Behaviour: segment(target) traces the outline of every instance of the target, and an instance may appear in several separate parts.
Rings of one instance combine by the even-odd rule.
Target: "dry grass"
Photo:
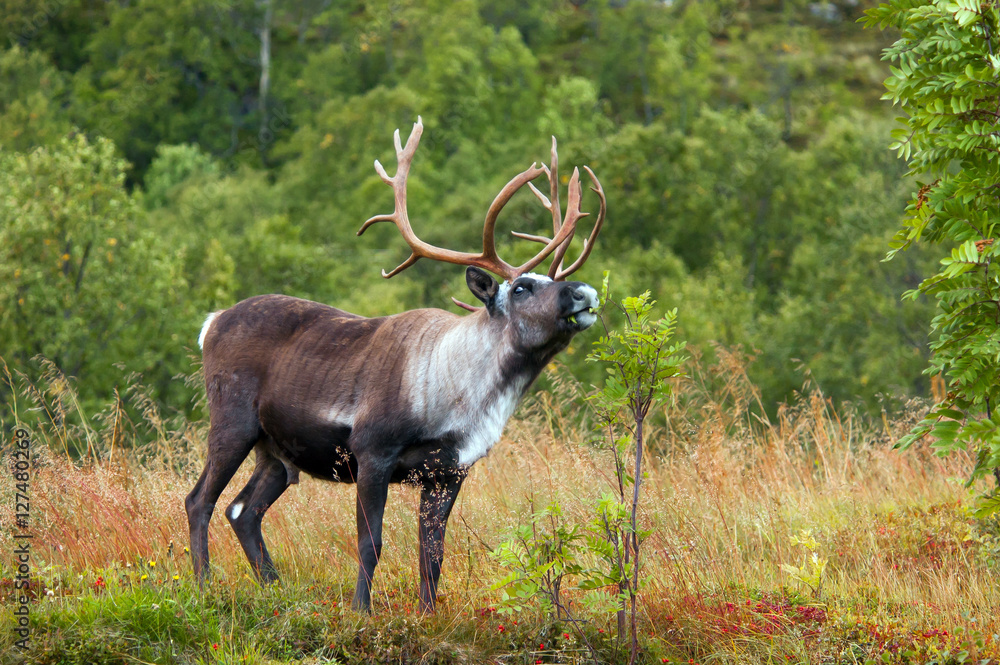
[[[269,511],[264,533],[285,582],[276,588],[256,589],[235,537],[218,511],[209,534],[215,581],[204,598],[191,583],[183,500],[200,471],[204,424],[164,420],[139,392],[88,420],[72,416],[71,386],[18,387],[23,404],[49,410],[48,424],[34,426],[37,462],[31,482],[34,569],[40,580],[32,658],[39,662],[132,662],[137,658],[160,662],[262,662],[304,657],[320,662],[384,660],[388,662],[574,662],[592,659],[573,632],[540,615],[501,617],[491,611],[499,595],[490,587],[505,574],[488,553],[535,510],[558,499],[568,521],[587,524],[595,501],[609,486],[609,454],[587,443],[592,437],[563,377],[525,406],[490,456],[475,466],[450,520],[440,614],[433,618],[415,617],[417,491],[393,486],[385,519],[386,546],[377,576],[376,617],[359,617],[341,609],[355,577],[354,489],[304,478]],[[962,457],[938,458],[920,445],[900,454],[890,446],[911,419],[874,426],[854,414],[837,413],[817,391],[781,411],[774,421],[746,416],[755,399],[737,357],[722,354],[723,364],[687,382],[651,437],[659,454],[649,458],[641,515],[653,533],[644,544],[643,632],[646,661],[861,663],[874,658],[897,662],[962,662],[957,653],[997,661],[1000,628],[997,574],[1000,546],[996,522],[976,521],[968,513],[969,492],[961,486],[971,460]],[[781,568],[781,564],[800,565],[806,551],[792,540],[808,529],[828,566],[818,595]],[[602,661],[618,659],[612,617],[589,615],[586,629]],[[179,624],[163,629],[180,645],[162,652],[143,645],[160,620]],[[128,623],[170,600],[180,609],[148,623]],[[225,507],[250,474],[249,461],[217,504]],[[80,644],[88,636],[117,646],[105,652],[89,652]],[[12,517],[13,501],[6,498],[0,510],[4,524]],[[0,577],[12,578],[10,556],[0,562]],[[3,496],[13,496],[13,480],[4,475]],[[11,552],[10,531],[4,530],[0,547]],[[0,642],[6,650],[12,639],[6,625]],[[83,459],[68,459],[70,449],[87,451]],[[202,627],[184,633],[188,620]]]

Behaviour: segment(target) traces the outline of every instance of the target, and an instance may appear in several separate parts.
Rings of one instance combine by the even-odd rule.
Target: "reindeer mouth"
[[[563,318],[572,328],[578,331],[583,330],[590,327],[597,320],[596,308],[592,307],[585,307]]]

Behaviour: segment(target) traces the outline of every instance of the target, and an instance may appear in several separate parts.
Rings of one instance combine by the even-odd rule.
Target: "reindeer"
[[[468,288],[484,304],[481,308],[454,301],[472,314],[461,316],[438,309],[420,309],[378,318],[367,318],[310,301],[282,295],[255,296],[207,317],[200,335],[210,416],[206,466],[186,500],[194,572],[202,584],[209,574],[208,525],[219,496],[252,449],[257,462],[249,481],[224,511],[259,581],[266,583],[279,578],[260,531],[264,514],[289,486],[298,482],[300,470],[320,479],[356,484],[359,569],[352,607],[370,612],[372,580],[382,547],[382,524],[389,483],[413,482],[421,488],[419,515],[420,610],[434,612],[448,517],[470,467],[489,452],[532,381],[574,335],[594,324],[598,295],[590,285],[564,280],[587,260],[605,218],[606,200],[599,182],[587,166],[601,209],[579,257],[565,269],[561,265],[582,213],[579,169],[571,175],[566,216],[560,220],[556,143],[553,137],[550,166],[532,167],[514,177],[495,198],[485,217],[482,253],[466,253],[435,247],[416,237],[407,215],[406,182],[423,127],[419,118],[403,148],[398,128],[393,136],[399,168],[392,178],[376,160],[376,173],[395,190],[395,212],[372,217],[363,224],[358,235],[377,222],[393,222],[412,250],[408,259],[383,277],[389,278],[424,258],[465,265]],[[501,209],[525,183],[553,216],[553,237],[514,233],[517,237],[545,244],[540,252],[521,266],[511,266],[497,255],[493,230]],[[543,173],[549,177],[550,199],[530,183]],[[530,273],[550,255],[554,258],[546,276]],[[489,273],[504,278],[500,285]]]

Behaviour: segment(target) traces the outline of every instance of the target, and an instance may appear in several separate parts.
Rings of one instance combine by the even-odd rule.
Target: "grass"
[[[490,456],[473,467],[450,521],[439,611],[430,618],[416,614],[417,490],[393,486],[385,519],[386,547],[377,574],[373,616],[359,616],[348,609],[356,572],[353,489],[305,478],[270,509],[263,529],[284,581],[262,589],[254,583],[235,537],[218,511],[209,532],[214,580],[203,592],[192,581],[183,500],[201,469],[206,424],[163,417],[136,386],[103,412],[86,418],[76,410],[71,384],[51,370],[36,384],[10,377],[20,415],[32,421],[34,465],[31,481],[32,586],[30,650],[14,648],[13,555],[0,557],[0,663],[447,663],[623,662],[614,616],[581,609],[581,631],[535,611],[503,615],[492,585],[507,574],[490,553],[514,528],[555,498],[569,523],[586,524],[612,473],[607,452],[587,443],[594,437],[564,375],[557,373],[522,409]],[[925,445],[894,452],[891,444],[913,421],[914,413],[874,425],[849,410],[835,411],[819,392],[807,393],[772,419],[747,415],[756,398],[737,358],[720,352],[722,363],[697,373],[681,387],[653,434],[641,516],[651,533],[644,545],[646,587],[641,595],[643,663],[1000,663],[1000,529],[996,520],[976,520],[964,485],[971,459],[934,457]],[[14,479],[3,475],[0,521],[9,525],[14,509]],[[226,506],[250,474],[248,462],[217,504]],[[819,580],[809,580],[813,554],[828,562]],[[13,552],[12,530],[3,528],[0,550]]]

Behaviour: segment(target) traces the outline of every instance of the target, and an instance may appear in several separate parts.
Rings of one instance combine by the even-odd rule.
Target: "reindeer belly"
[[[315,477],[331,481],[354,482],[357,476],[357,462],[347,445],[353,428],[347,424],[325,422],[308,414],[285,408],[280,413],[261,404],[259,415],[262,428],[271,440],[282,461]]]
[[[350,428],[343,428],[344,431],[332,433],[329,437],[313,441],[297,439],[287,440],[278,445],[288,460],[298,468],[312,476],[326,480],[351,483],[356,482],[357,472],[357,461],[346,445],[350,432]]]

